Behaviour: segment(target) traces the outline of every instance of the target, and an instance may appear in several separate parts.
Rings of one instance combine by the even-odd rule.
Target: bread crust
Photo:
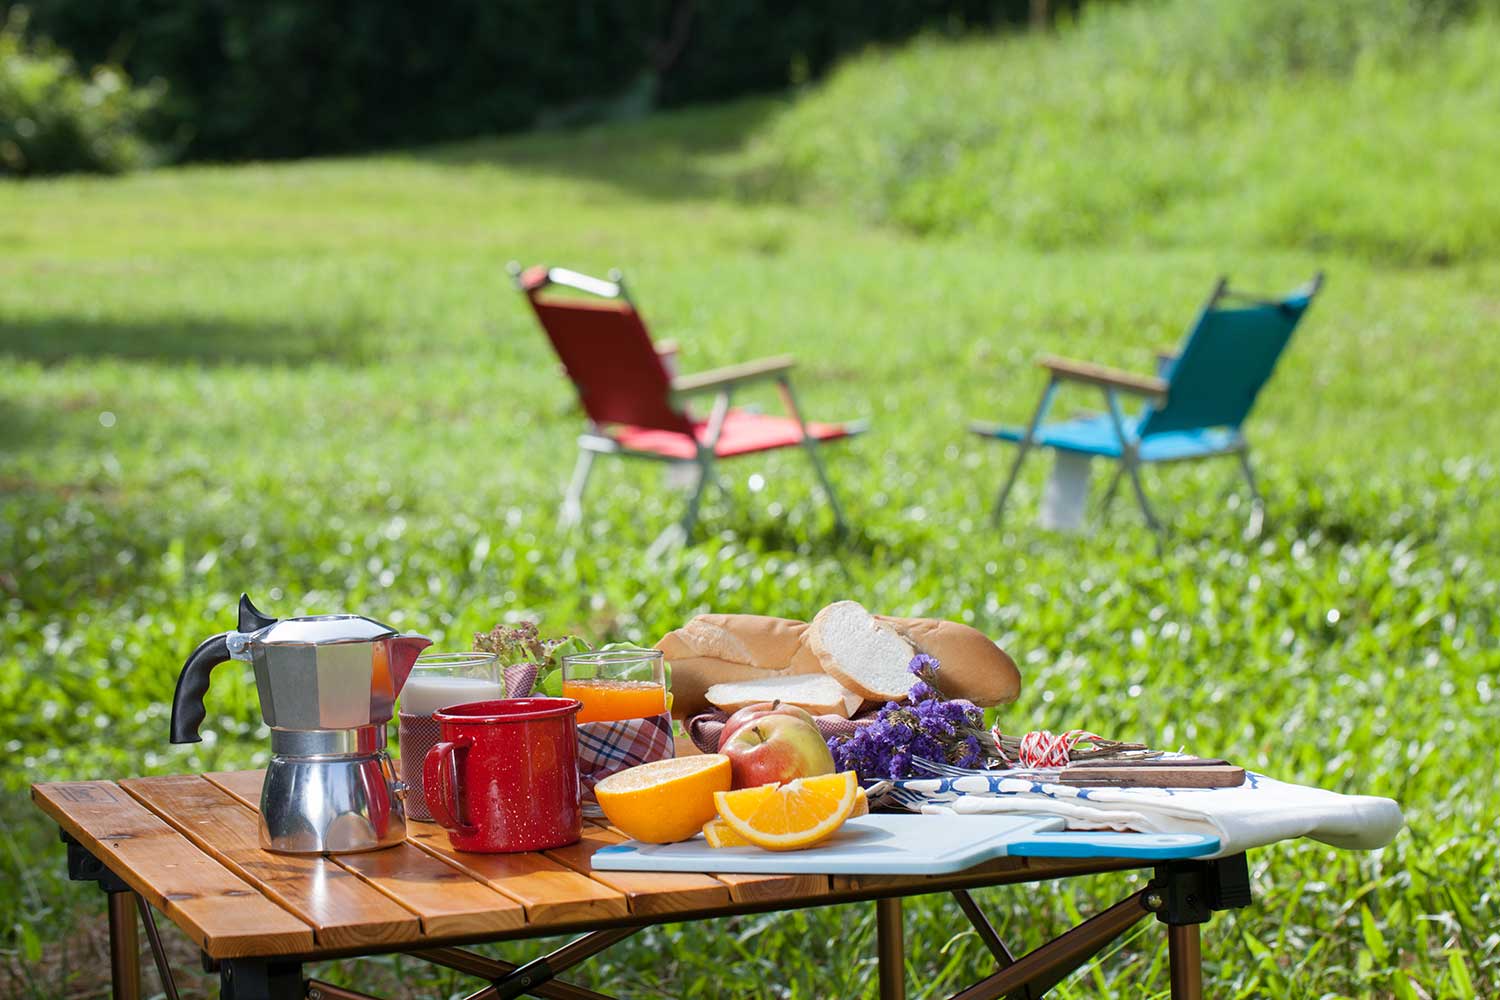
[[[982,707],[1013,702],[1020,694],[1021,675],[1012,658],[982,631],[961,623],[929,618],[909,618],[875,615],[876,620],[893,626],[906,637],[918,651],[934,657],[940,662],[939,685],[946,697],[966,699]]]

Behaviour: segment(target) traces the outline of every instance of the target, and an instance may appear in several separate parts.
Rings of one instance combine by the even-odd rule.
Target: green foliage
[[[1009,37],[924,42],[855,59],[776,124],[761,151],[761,183],[802,198],[839,198],[865,216],[928,233],[981,232],[1044,249],[1076,245],[1223,246],[1335,249],[1395,263],[1440,263],[1500,252],[1500,188],[1488,179],[1500,152],[1500,8],[1488,0],[1341,0],[1310,4],[1294,0],[1163,0],[1088,7],[1078,22],[1049,40]]]
[[[32,0],[38,26],[82,58],[120,59],[137,78],[163,78],[171,83],[171,99],[164,111],[165,137],[191,158],[235,159],[294,156],[487,134],[526,127],[637,115],[657,100],[670,105],[785,87],[826,69],[838,56],[870,42],[904,38],[921,28],[995,24],[1022,16],[1028,0],[884,0],[878,3],[830,0],[810,4],[752,0],[695,5],[684,0],[553,3],[534,0],[458,0],[425,6],[401,0],[334,5],[320,0],[221,0],[212,4],[134,0]]]
[[[64,881],[56,835],[23,794],[28,781],[257,765],[268,751],[251,678],[226,666],[215,676],[203,745],[167,745],[167,705],[180,662],[201,637],[229,626],[241,588],[273,614],[354,608],[459,649],[494,622],[537,616],[545,633],[648,642],[704,608],[802,616],[846,596],[894,613],[953,615],[997,636],[1022,664],[1023,697],[1001,715],[1008,729],[1073,727],[1222,755],[1289,780],[1397,797],[1410,825],[1384,852],[1350,853],[1303,841],[1254,852],[1257,905],[1211,923],[1204,946],[1217,996],[1491,996],[1500,991],[1493,827],[1500,797],[1486,765],[1500,721],[1500,560],[1496,323],[1500,260],[1403,271],[1340,254],[1124,247],[1041,253],[975,237],[923,239],[797,208],[724,199],[749,164],[738,150],[778,106],[759,102],[614,127],[370,158],[0,185],[0,243],[11,279],[0,291],[0,712],[9,767],[1,774],[0,963],[39,996],[98,994],[98,895]],[[1053,537],[1031,524],[1047,463],[1032,463],[1003,534],[984,521],[1009,451],[964,433],[966,418],[1024,420],[1043,384],[1030,359],[1049,350],[1149,372],[1151,349],[1172,343],[1221,269],[1253,288],[1288,287],[1322,266],[1331,276],[1249,425],[1270,505],[1267,534],[1244,542],[1245,508],[1232,465],[1162,469],[1146,483],[1174,531],[1164,559],[1126,504],[1089,538]],[[839,542],[800,454],[726,464],[730,499],[709,493],[703,542],[655,565],[641,553],[681,508],[655,468],[601,464],[581,531],[559,535],[554,520],[580,425],[571,391],[502,266],[511,257],[602,270],[622,264],[657,335],[679,339],[686,371],[794,350],[803,407],[815,417],[872,417],[871,433],[827,455],[856,531]],[[874,935],[868,906],[653,929],[582,967],[589,985],[631,982],[643,996],[737,996],[774,982],[792,999],[870,992]],[[938,896],[908,906],[910,980],[922,995],[949,995],[993,966],[950,902]],[[1139,884],[1108,876],[980,895],[1013,947],[1027,947]],[[1149,922],[1119,950],[1057,989],[1059,997],[1160,995],[1167,989],[1163,935]],[[408,959],[318,969],[392,998],[461,995],[474,985]],[[1081,390],[1058,400],[1061,411],[1099,405]],[[538,953],[532,942],[493,949],[511,961]]]
[[[44,39],[27,39],[27,10],[14,6],[0,25],[0,174],[39,174],[78,171],[119,172],[143,165],[152,152],[140,133],[142,124],[161,100],[160,87],[136,87],[118,66],[101,65],[84,75],[70,56]]]

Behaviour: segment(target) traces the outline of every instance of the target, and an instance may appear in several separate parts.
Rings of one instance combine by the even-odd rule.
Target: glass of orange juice
[[[578,723],[623,721],[660,715],[668,710],[662,651],[652,649],[623,649],[582,653],[564,656],[562,662],[562,696],[578,700],[583,706],[577,718]]]

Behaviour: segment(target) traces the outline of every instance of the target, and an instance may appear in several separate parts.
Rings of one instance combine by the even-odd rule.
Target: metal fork
[[[922,757],[913,757],[912,762],[915,767],[927,772],[932,776],[954,778],[974,776],[1046,780],[1058,778],[1061,769],[1012,769],[996,770],[968,769]]]

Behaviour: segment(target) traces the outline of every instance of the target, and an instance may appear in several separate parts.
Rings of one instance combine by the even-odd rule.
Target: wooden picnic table
[[[649,925],[865,901],[876,904],[880,998],[904,997],[901,899],[938,892],[952,893],[997,961],[995,971],[957,998],[1038,997],[1152,912],[1167,926],[1173,998],[1184,1000],[1202,996],[1198,927],[1217,910],[1249,902],[1244,855],[1216,861],[1159,862],[1148,886],[1019,959],[1010,954],[969,893],[969,889],[1153,866],[1139,859],[999,859],[956,874],[941,876],[721,875],[593,871],[590,860],[595,849],[626,839],[618,831],[588,823],[578,844],[521,855],[458,853],[438,826],[409,821],[407,842],[385,850],[327,857],[272,854],[258,847],[256,814],[263,771],[241,771],[33,785],[32,800],[61,827],[73,879],[95,881],[107,893],[114,997],[135,1000],[140,996],[139,913],[168,1000],[177,996],[155,919],[162,913],[201,949],[210,968],[218,966],[224,1000],[336,1000],[367,995],[303,977],[302,965],[334,958],[402,952],[490,981],[473,998],[534,996],[575,1000],[609,1000],[603,994],[554,979],[563,971]],[[462,945],[578,933],[575,941],[521,967],[463,950]]]

